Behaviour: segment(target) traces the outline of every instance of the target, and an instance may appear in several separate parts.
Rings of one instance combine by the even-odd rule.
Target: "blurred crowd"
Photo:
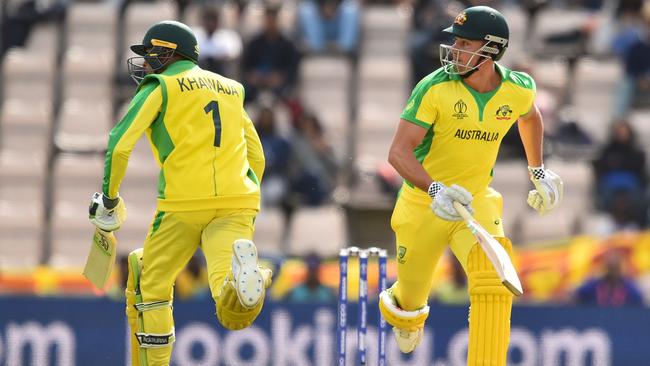
[[[519,250],[514,256],[525,291],[524,296],[516,300],[520,303],[613,307],[650,305],[650,232],[639,234],[622,234],[604,239],[583,237],[574,239],[570,242],[548,248],[531,248]],[[302,303],[335,304],[337,300],[339,258],[324,258],[313,252],[297,257],[261,257],[264,266],[273,270],[274,280],[268,294],[272,301]],[[123,301],[127,269],[127,256],[119,257],[106,291],[98,291],[76,272],[64,272],[42,267],[28,274],[2,273],[0,277],[0,295],[77,296],[106,296],[117,301]],[[467,304],[469,300],[466,277],[462,268],[454,256],[449,253],[442,258],[434,274],[434,283],[429,300],[432,304],[455,305]],[[174,288],[174,298],[179,301],[210,298],[205,260],[199,251],[179,275]],[[348,288],[350,301],[357,301],[359,268],[357,260],[351,259],[348,268]],[[378,269],[376,261],[371,260],[368,269],[368,283],[369,299],[374,302],[378,294]],[[388,283],[395,281],[397,266],[391,258],[388,262]]]
[[[304,58],[321,54],[335,55],[355,63],[362,45],[362,19],[364,7],[373,1],[341,0],[302,0],[297,2],[296,19],[293,29],[288,31],[279,24],[283,1],[264,2],[262,27],[256,34],[243,36],[242,24],[224,24],[223,3],[235,4],[239,14],[236,22],[241,22],[249,4],[246,0],[218,1],[203,0],[195,28],[201,51],[199,63],[203,68],[237,79],[245,85],[247,106],[262,141],[267,164],[262,186],[263,206],[280,208],[283,217],[282,240],[287,241],[294,213],[301,207],[331,203],[334,190],[339,185],[342,162],[341,151],[334,151],[318,111],[306,107],[299,94],[301,62]],[[526,38],[532,38],[540,11],[548,7],[563,6],[583,9],[588,15],[583,23],[565,31],[545,36],[539,47],[565,57],[568,75],[575,73],[577,63],[587,57],[605,57],[618,59],[623,73],[618,81],[611,111],[608,140],[600,144],[572,118],[560,112],[571,108],[572,78],[568,77],[564,95],[559,95],[538,80],[538,104],[548,125],[547,138],[550,143],[583,146],[593,164],[593,208],[607,215],[608,220],[602,227],[603,235],[622,231],[638,231],[648,227],[649,208],[646,148],[629,119],[634,109],[650,107],[650,0],[499,0],[395,0],[390,2],[411,10],[408,46],[411,86],[439,66],[439,44],[449,42],[440,30],[449,25],[460,10],[470,5],[519,6],[525,12],[528,24]],[[613,306],[642,303],[642,292],[625,273],[620,255],[614,252],[604,260],[603,268],[574,290],[574,302]],[[58,17],[70,3],[64,0],[9,0],[2,3],[2,38],[0,60],[9,48],[24,46],[34,25]],[[337,301],[332,286],[322,283],[321,258],[312,253],[303,258],[299,285],[280,291],[281,297],[293,301]],[[208,296],[202,257],[196,256],[178,280],[176,290],[179,297]],[[450,260],[447,279],[432,295],[436,301],[451,303],[467,302],[465,278],[459,265]],[[395,195],[401,181],[388,167],[382,166],[375,173],[386,194]],[[503,158],[522,159],[523,152],[515,126],[504,140]],[[536,75],[536,64],[531,58],[518,57],[510,67]]]
[[[650,234],[640,237],[623,236],[606,241],[585,243],[578,240],[562,248],[554,248],[550,251],[528,250],[516,256],[525,290],[525,295],[517,301],[532,304],[549,303],[609,307],[650,305],[650,262],[648,258],[650,251]],[[335,304],[337,300],[339,261],[334,258],[323,258],[316,253],[311,252],[299,257],[285,258],[264,258],[265,265],[274,270],[274,282],[269,291],[272,300],[299,303]],[[434,285],[430,295],[430,303],[449,305],[463,305],[469,303],[467,283],[463,268],[453,255],[449,253],[442,258],[440,269],[434,274]],[[210,297],[205,262],[200,253],[193,258],[177,280],[174,291],[177,299],[182,300]],[[114,299],[122,299],[125,282],[127,259],[121,256],[112,286],[106,294]],[[349,263],[348,286],[350,298],[354,301],[358,295],[358,263],[352,258]],[[377,264],[371,260],[368,270],[368,283],[369,299],[375,299],[378,293]],[[394,281],[396,274],[396,266],[391,259],[388,266],[388,283]]]
[[[242,24],[224,24],[223,6],[234,4],[238,12],[237,21],[242,23],[249,1],[202,1],[195,28],[201,50],[200,65],[204,68],[242,81],[245,86],[247,104],[260,133],[268,164],[263,186],[264,204],[281,208],[284,219],[282,240],[286,240],[295,210],[302,205],[313,206],[330,202],[335,187],[340,183],[341,152],[333,150],[317,111],[306,108],[299,94],[301,59],[316,54],[334,54],[354,61],[361,46],[361,18],[366,2],[353,0],[303,0],[297,2],[296,21],[291,30],[281,26],[279,18],[283,5],[281,1],[264,1],[262,27],[257,33],[243,37]],[[546,53],[562,55],[566,60],[568,75],[563,95],[547,88],[539,79],[537,103],[546,121],[547,140],[559,146],[568,145],[583,146],[593,161],[594,183],[594,209],[606,213],[608,220],[601,229],[603,233],[647,228],[648,222],[648,199],[646,151],[629,119],[632,110],[650,105],[650,0],[584,0],[567,2],[548,0],[524,0],[515,2],[527,16],[527,38],[534,35],[537,16],[547,7],[562,6],[580,8],[588,14],[583,22],[568,30],[544,36],[539,47]],[[622,71],[613,99],[609,140],[599,145],[576,119],[575,114],[562,113],[572,108],[573,80],[577,63],[585,57],[611,57],[619,59]],[[439,66],[439,44],[451,41],[441,31],[462,8],[473,5],[510,6],[514,1],[500,0],[395,0],[400,6],[410,9],[411,18],[408,53],[412,86]],[[9,48],[24,45],[34,24],[57,18],[70,3],[62,0],[11,0],[3,4],[2,41],[1,56]],[[504,139],[501,156],[505,158],[524,158],[516,126]],[[386,194],[395,195],[401,182],[388,167],[382,166],[375,173]],[[535,75],[536,65],[531,58],[518,54],[510,67]],[[177,0],[180,6],[188,1]]]

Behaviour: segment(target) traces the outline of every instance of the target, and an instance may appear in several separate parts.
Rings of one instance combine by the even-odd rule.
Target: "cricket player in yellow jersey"
[[[468,365],[505,365],[510,331],[510,315],[513,296],[501,282],[492,265],[454,207],[452,202],[457,201],[466,207],[486,230],[501,243],[511,256],[512,246],[504,233],[502,225],[502,196],[489,186],[501,141],[514,122],[519,121],[518,126],[527,157],[530,176],[535,188],[528,195],[527,203],[542,214],[559,205],[563,190],[561,178],[543,166],[542,155],[543,122],[535,102],[535,83],[529,75],[510,70],[496,63],[507,49],[509,36],[508,24],[502,14],[490,7],[478,6],[465,9],[445,31],[455,36],[453,45],[441,45],[441,59],[443,66],[420,81],[414,89],[403,112],[389,152],[389,161],[405,180],[391,219],[391,225],[396,235],[398,272],[396,284],[380,294],[380,311],[392,326],[401,352],[410,353],[420,342],[428,312],[427,300],[432,284],[432,275],[437,262],[448,245],[462,265],[468,278],[470,301]]]
[[[172,291],[176,277],[199,247],[203,250],[207,261],[210,289],[216,303],[216,316],[227,329],[237,330],[250,326],[261,310],[266,290],[272,280],[270,270],[258,267],[257,251],[252,241],[255,217],[260,207],[260,182],[265,165],[261,143],[252,123],[243,107],[244,90],[241,84],[214,73],[203,70],[197,66],[199,52],[196,39],[190,28],[180,22],[164,21],[151,26],[141,44],[130,47],[138,56],[128,60],[130,74],[140,84],[125,116],[110,132],[106,157],[102,192],[94,195],[90,208],[90,221],[104,231],[118,230],[125,217],[124,203],[118,192],[133,147],[143,132],[148,136],[154,156],[160,166],[157,208],[142,248],[129,254],[129,271],[126,293],[126,313],[131,329],[132,365],[169,365],[175,335],[172,313]]]

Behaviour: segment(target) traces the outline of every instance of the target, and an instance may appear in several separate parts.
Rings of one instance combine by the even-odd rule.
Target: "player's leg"
[[[399,348],[403,352],[411,352],[420,342],[423,331],[424,323],[428,315],[427,301],[429,296],[432,283],[433,272],[438,261],[449,241],[450,224],[436,217],[426,204],[422,205],[399,199],[396,205],[391,222],[396,235],[397,255],[397,281],[387,290],[380,295],[380,311],[388,323],[392,325]]]
[[[172,347],[175,338],[172,311],[173,284],[178,274],[185,266],[197,248],[200,240],[201,229],[205,224],[201,225],[200,220],[201,216],[194,213],[158,213],[154,219],[144,244],[144,248],[133,251],[129,256],[129,273],[126,292],[126,313],[131,330],[132,365],[169,365]]]
[[[502,284],[495,269],[471,233],[467,228],[462,227],[454,234],[451,246],[452,250],[467,272],[470,301],[469,330],[468,365],[490,365],[505,366],[510,332],[510,319],[513,295]],[[501,198],[494,190],[483,195],[475,196],[473,206],[476,213],[476,218],[504,247],[508,253],[512,256],[512,246],[509,239],[495,235],[503,235],[503,230],[501,224]]]
[[[247,209],[241,210],[218,210],[216,216],[203,232],[202,239],[202,247],[207,261],[210,287],[217,307],[217,317],[223,326],[232,330],[242,329],[251,325],[261,311],[266,291],[271,282],[271,270],[258,267],[257,249],[252,241],[256,211]]]

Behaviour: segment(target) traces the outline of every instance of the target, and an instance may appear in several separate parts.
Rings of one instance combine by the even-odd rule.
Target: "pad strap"
[[[173,327],[171,332],[166,334],[161,334],[140,332],[136,332],[135,335],[141,348],[158,348],[170,346],[175,340],[175,331]],[[134,308],[140,313],[144,312],[168,307],[173,308],[172,301],[155,301],[153,302],[143,302],[134,304]]]
[[[136,337],[141,348],[160,348],[169,346],[175,342],[175,331],[172,327],[172,332],[167,334],[161,334],[147,333],[141,332],[135,333]]]
[[[172,303],[172,301],[157,301],[153,302],[143,302],[134,304],[134,307],[140,312],[148,311],[157,309],[169,306],[169,307],[173,308]]]
[[[419,309],[414,311],[407,311],[398,307],[390,290],[381,291],[379,305],[381,314],[389,324],[397,328],[407,330],[415,330],[424,326],[424,323],[429,314],[429,306],[426,305]]]

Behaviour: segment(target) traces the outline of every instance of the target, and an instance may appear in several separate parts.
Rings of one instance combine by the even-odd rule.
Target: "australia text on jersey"
[[[499,132],[490,132],[479,130],[472,130],[458,129],[453,137],[466,140],[477,140],[489,142],[496,141],[499,139]]]

